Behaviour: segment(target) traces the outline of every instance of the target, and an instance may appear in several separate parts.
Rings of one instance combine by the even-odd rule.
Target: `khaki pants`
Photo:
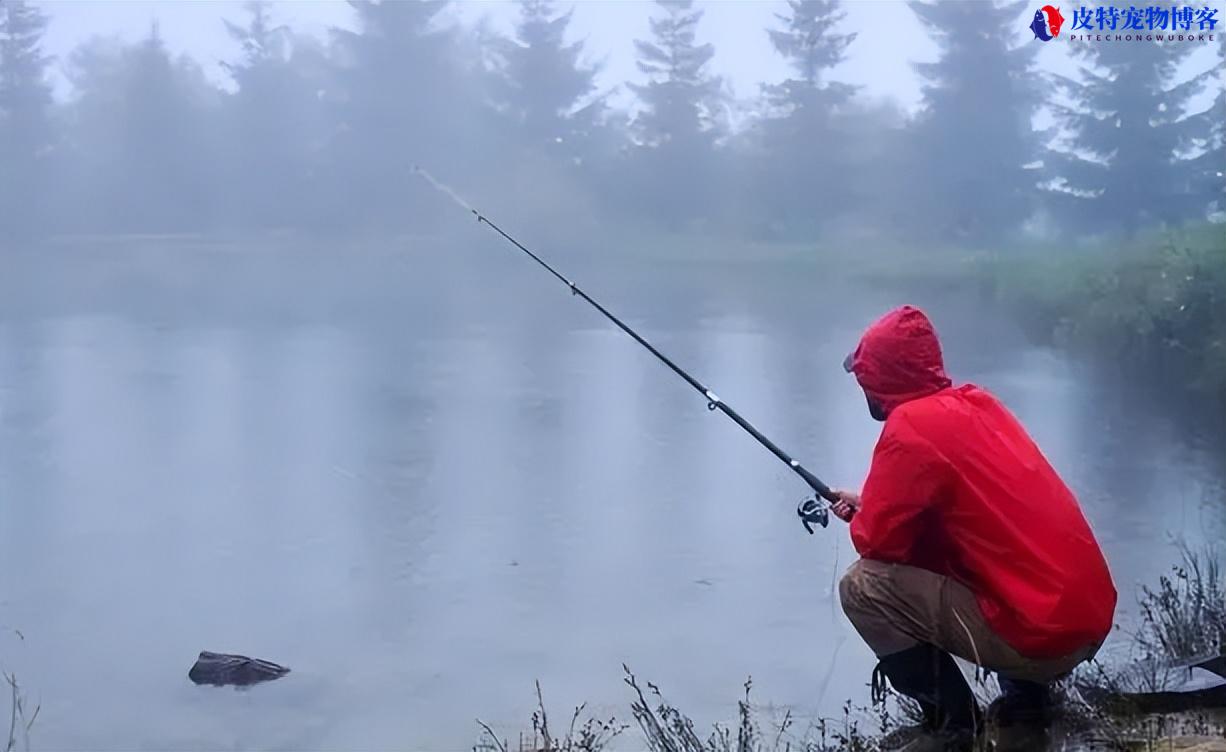
[[[1046,683],[1067,674],[1078,664],[1094,656],[1099,646],[1090,645],[1067,656],[1053,659],[1033,659],[1022,656],[994,632],[984,619],[973,592],[955,580],[920,568],[861,559],[850,567],[840,582],[840,597],[846,615],[875,654],[882,656],[908,649],[919,643],[929,643],[949,653],[1010,679]]]

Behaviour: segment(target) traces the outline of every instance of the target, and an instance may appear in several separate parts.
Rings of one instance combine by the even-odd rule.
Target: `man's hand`
[[[844,490],[836,490],[835,495],[839,498],[831,506],[831,512],[837,517],[845,522],[850,523],[855,514],[861,506],[860,497],[858,493]]]

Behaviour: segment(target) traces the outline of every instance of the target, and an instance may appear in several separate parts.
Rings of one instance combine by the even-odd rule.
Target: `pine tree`
[[[42,205],[39,198],[47,195],[50,157],[54,144],[51,116],[52,94],[46,75],[51,59],[43,52],[42,41],[49,20],[42,12],[21,0],[0,0],[0,166],[0,231],[25,234],[35,230],[38,224],[47,220],[49,207]]]
[[[528,144],[536,148],[551,148],[561,145],[563,153],[574,154],[579,140],[589,133],[599,113],[599,104],[584,101],[596,90],[595,79],[597,69],[582,62],[583,42],[567,43],[565,39],[572,12],[557,13],[551,0],[522,0],[515,39],[505,40],[499,45],[502,61],[503,97],[514,123],[519,127]]]
[[[328,89],[319,65],[311,65],[318,55],[309,41],[296,38],[287,27],[275,25],[269,13],[270,3],[260,0],[246,3],[247,21],[243,26],[225,20],[227,31],[243,50],[239,61],[222,63],[238,88],[226,105],[225,141],[229,144],[227,170],[229,209],[241,223],[260,226],[283,226],[297,222],[303,209],[311,206],[313,199],[311,174],[326,134],[319,92]]]
[[[787,61],[795,76],[777,84],[763,87],[768,113],[759,125],[764,172],[760,178],[776,190],[779,199],[771,204],[778,222],[793,231],[806,231],[843,208],[850,165],[845,162],[846,151],[834,145],[846,143],[848,136],[836,120],[856,92],[854,86],[827,80],[829,70],[845,60],[847,47],[853,42],[857,34],[836,32],[844,17],[838,0],[789,0],[786,14],[775,14],[782,27],[766,30],[774,48]]]
[[[439,15],[447,5],[446,0],[399,1],[349,0],[357,16],[357,31],[334,30],[339,69],[337,73],[338,90],[329,100],[336,105],[337,135],[332,141],[327,181],[339,192],[333,205],[344,214],[335,221],[397,227],[434,221],[437,199],[408,169],[416,163],[437,169],[442,163],[452,180],[476,172],[481,164],[482,126],[490,120],[482,109],[485,94],[478,66],[481,55],[455,27],[440,23]]]
[[[644,109],[635,120],[637,135],[647,146],[674,145],[681,147],[696,145],[709,146],[716,134],[720,101],[720,81],[705,71],[715,52],[712,44],[696,44],[696,27],[704,13],[692,10],[693,0],[654,0],[666,15],[650,19],[653,41],[634,40],[638,56],[637,66],[648,78],[648,84],[631,86],[641,99]]]
[[[782,109],[802,122],[822,121],[828,119],[834,108],[846,103],[854,93],[856,87],[826,81],[826,72],[845,60],[847,47],[856,39],[857,33],[837,34],[835,30],[846,15],[840,10],[840,0],[788,0],[788,14],[775,14],[783,27],[767,31],[774,49],[786,59],[796,76],[766,89],[768,100],[776,107]]]
[[[938,61],[914,65],[925,80],[922,110],[914,124],[908,158],[900,174],[911,180],[907,186],[913,215],[907,220],[913,232],[926,232],[936,238],[956,237],[965,243],[991,241],[1018,227],[1033,211],[1038,177],[1033,167],[1040,157],[1040,134],[1033,129],[1032,119],[1040,102],[1031,71],[1037,46],[1029,44],[1011,49],[1008,40],[1017,38],[1017,28],[1029,8],[1024,2],[951,2],[931,3],[912,0],[908,4],[941,49]]]
[[[215,154],[216,122],[220,93],[206,81],[198,65],[186,57],[171,57],[155,23],[147,37],[131,46],[117,46],[112,41],[95,39],[73,52],[72,78],[77,95],[71,108],[74,166],[79,172],[69,184],[81,194],[74,214],[92,228],[128,232],[158,232],[196,230],[212,224],[218,191],[218,161]]]
[[[1192,190],[1194,195],[1208,197],[1211,211],[1226,213],[1226,34],[1219,34],[1218,60],[1213,67],[1202,76],[1211,92],[1217,92],[1209,108],[1202,113],[1192,116],[1185,124],[1185,146],[1195,155],[1187,161],[1192,171]]]
[[[639,68],[647,77],[647,84],[630,86],[640,99],[642,109],[631,124],[637,143],[636,184],[639,188],[638,196],[652,204],[661,215],[675,222],[715,213],[710,205],[715,168],[714,144],[719,133],[722,103],[721,81],[705,69],[715,53],[713,45],[696,43],[696,28],[703,14],[694,10],[692,0],[654,0],[664,15],[650,19],[652,40],[635,40]]]
[[[1080,45],[1074,49],[1087,64],[1081,67],[1079,80],[1056,77],[1070,104],[1055,107],[1061,122],[1070,134],[1069,142],[1053,150],[1047,159],[1059,190],[1050,197],[1054,213],[1073,228],[1098,231],[1119,230],[1130,233],[1150,224],[1176,222],[1203,212],[1207,201],[1197,201],[1181,149],[1191,124],[1182,122],[1186,103],[1201,85],[1200,78],[1176,83],[1177,69],[1190,50],[1187,44],[1156,42]]]
[[[244,83],[242,79],[245,72],[259,70],[262,66],[284,59],[288,32],[287,26],[274,26],[270,14],[271,0],[250,0],[243,5],[249,17],[247,26],[240,26],[228,20],[222,20],[229,35],[240,44],[242,51],[242,61],[237,64],[223,62],[222,66],[234,76],[240,86]]]

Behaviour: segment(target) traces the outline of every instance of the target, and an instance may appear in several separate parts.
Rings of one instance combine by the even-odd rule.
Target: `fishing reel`
[[[814,534],[813,524],[819,525],[825,529],[829,523],[829,506],[823,501],[815,497],[806,497],[798,504],[797,513],[808,533]]]

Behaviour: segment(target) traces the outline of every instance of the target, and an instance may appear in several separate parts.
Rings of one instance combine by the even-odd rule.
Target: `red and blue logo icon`
[[[1035,12],[1033,20],[1029,27],[1034,33],[1036,38],[1045,42],[1051,40],[1059,35],[1061,27],[1065,19],[1061,14],[1059,8],[1049,5],[1045,5]]]

